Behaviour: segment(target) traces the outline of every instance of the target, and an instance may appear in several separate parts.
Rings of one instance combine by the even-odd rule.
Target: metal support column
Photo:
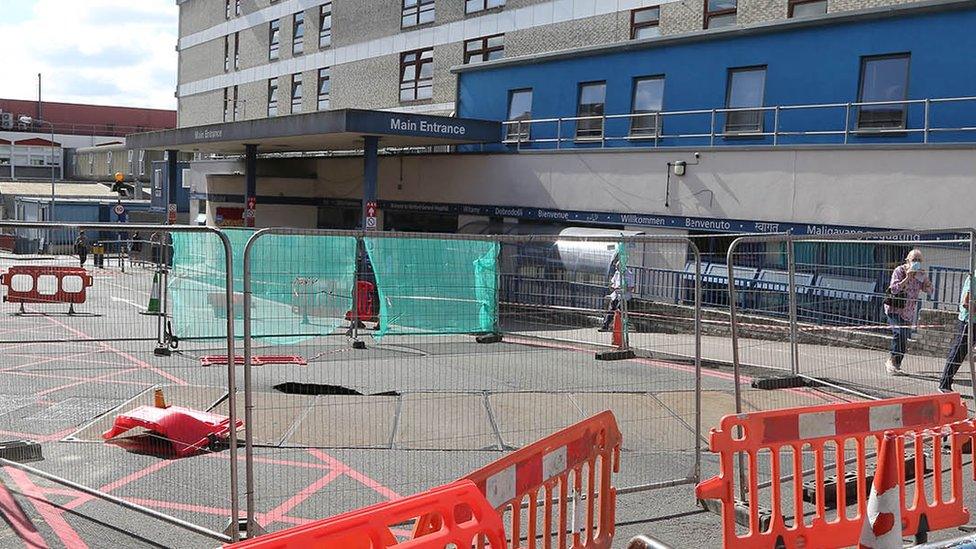
[[[256,220],[256,166],[257,144],[245,144],[245,205],[243,214],[244,220],[245,227],[254,227]]]
[[[364,139],[364,164],[363,187],[363,198],[361,210],[362,214],[361,228],[367,229],[367,205],[371,202],[375,202],[377,197],[378,151],[379,138],[376,136],[366,136]]]
[[[166,150],[167,172],[167,223],[171,224],[175,224],[177,220],[177,196],[179,188],[179,184],[177,176],[178,162],[178,150]]]

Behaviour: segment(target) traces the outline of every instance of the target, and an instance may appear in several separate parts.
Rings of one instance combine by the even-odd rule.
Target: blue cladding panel
[[[861,56],[911,52],[908,94],[913,99],[976,95],[976,9],[961,9],[791,29],[747,36],[715,38],[692,43],[674,44],[505,67],[487,68],[459,74],[459,116],[504,121],[510,89],[533,88],[533,118],[575,116],[579,83],[606,79],[607,114],[630,113],[633,77],[665,75],[664,111],[724,108],[728,68],[766,65],[765,105],[784,105],[857,102]],[[781,111],[779,131],[844,129],[844,107],[819,110]],[[931,126],[976,126],[976,101],[959,104],[932,104]],[[710,114],[666,118],[664,133],[708,133]],[[853,142],[921,142],[920,133],[882,137],[852,137]],[[780,142],[837,143],[843,136],[782,138]],[[627,120],[608,120],[607,136],[625,136],[629,124]],[[909,128],[923,127],[923,105],[908,107]],[[935,133],[931,141],[976,140],[976,134]],[[532,127],[532,138],[555,137],[555,123]],[[763,139],[726,139],[722,144],[758,144]],[[707,138],[698,140],[684,139],[679,144],[692,146],[709,144]],[[772,129],[773,112],[765,113],[764,128]],[[621,140],[607,146],[633,146],[636,142]],[[725,116],[719,113],[716,128],[721,131]],[[563,128],[562,136],[572,135],[572,126]],[[856,118],[852,111],[851,129]]]

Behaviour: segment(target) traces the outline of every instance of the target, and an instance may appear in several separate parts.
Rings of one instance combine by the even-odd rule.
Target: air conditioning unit
[[[0,112],[0,129],[11,130],[14,126],[14,117],[13,113],[7,112]]]

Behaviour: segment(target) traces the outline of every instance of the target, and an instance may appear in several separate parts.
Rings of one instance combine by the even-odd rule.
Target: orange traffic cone
[[[618,348],[623,348],[622,316],[618,309],[614,314],[612,338],[612,345]]]
[[[166,404],[164,395],[162,389],[156,389],[154,392],[154,407],[159,408],[168,408],[168,405]]]
[[[897,437],[888,431],[884,437],[881,444],[873,483],[867,506],[866,515],[863,519],[861,536],[858,547],[862,549],[902,549],[902,532],[900,486],[898,475]]]

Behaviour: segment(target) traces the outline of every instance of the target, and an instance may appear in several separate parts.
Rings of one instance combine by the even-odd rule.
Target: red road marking
[[[28,548],[48,548],[47,544],[19,504],[3,483],[0,481],[0,511],[5,517],[12,529]]]
[[[400,499],[401,495],[364,474],[353,469],[348,465],[318,449],[308,449],[309,453],[318,459],[328,464],[334,469],[339,471],[349,477],[372,489],[376,492],[389,500]]]
[[[254,456],[252,460],[256,463],[263,463],[279,465],[285,465],[304,468],[331,470],[331,466],[325,464],[276,459]],[[208,457],[228,459],[230,457],[222,453],[203,454]],[[241,455],[238,456],[238,461],[242,461],[246,458]]]
[[[10,375],[28,377],[32,377],[48,379],[55,379],[90,382],[93,379],[74,376],[68,376],[49,374],[44,374],[33,372],[8,372],[1,372]],[[106,381],[115,384],[134,385],[144,387],[149,387],[154,384],[150,382],[143,382],[120,380],[112,380]],[[53,402],[45,402],[49,404]]]
[[[87,545],[73,528],[67,522],[62,515],[62,511],[53,506],[45,497],[41,489],[32,482],[23,471],[7,466],[5,470],[24,495],[30,498],[41,517],[60,539],[66,549],[88,549]]]
[[[0,435],[16,437],[31,440],[38,442],[49,442],[58,440],[74,432],[76,428],[73,427],[57,433],[46,435],[16,432],[0,430]]]
[[[60,360],[72,360],[76,358],[100,352],[101,351],[89,351],[66,356],[44,357],[43,359],[0,370],[0,372],[7,372],[44,364]]]
[[[50,394],[56,392],[73,387],[94,382],[100,382],[111,378],[115,376],[140,370],[140,368],[136,367],[105,374],[92,378],[85,379],[60,386],[51,388],[37,393],[38,396],[45,396]]]
[[[326,475],[317,480],[284,502],[280,504],[270,511],[264,514],[263,520],[258,522],[263,526],[279,521],[281,516],[290,511],[336,479],[344,473],[340,470],[332,470]]]
[[[103,342],[98,342],[99,346],[131,362],[135,365],[153,372],[169,380],[178,385],[189,385],[186,381],[167,372],[151,365],[129,354]],[[43,317],[48,321],[61,327],[79,337],[90,339],[94,339],[92,336],[69,326],[51,317]]]

